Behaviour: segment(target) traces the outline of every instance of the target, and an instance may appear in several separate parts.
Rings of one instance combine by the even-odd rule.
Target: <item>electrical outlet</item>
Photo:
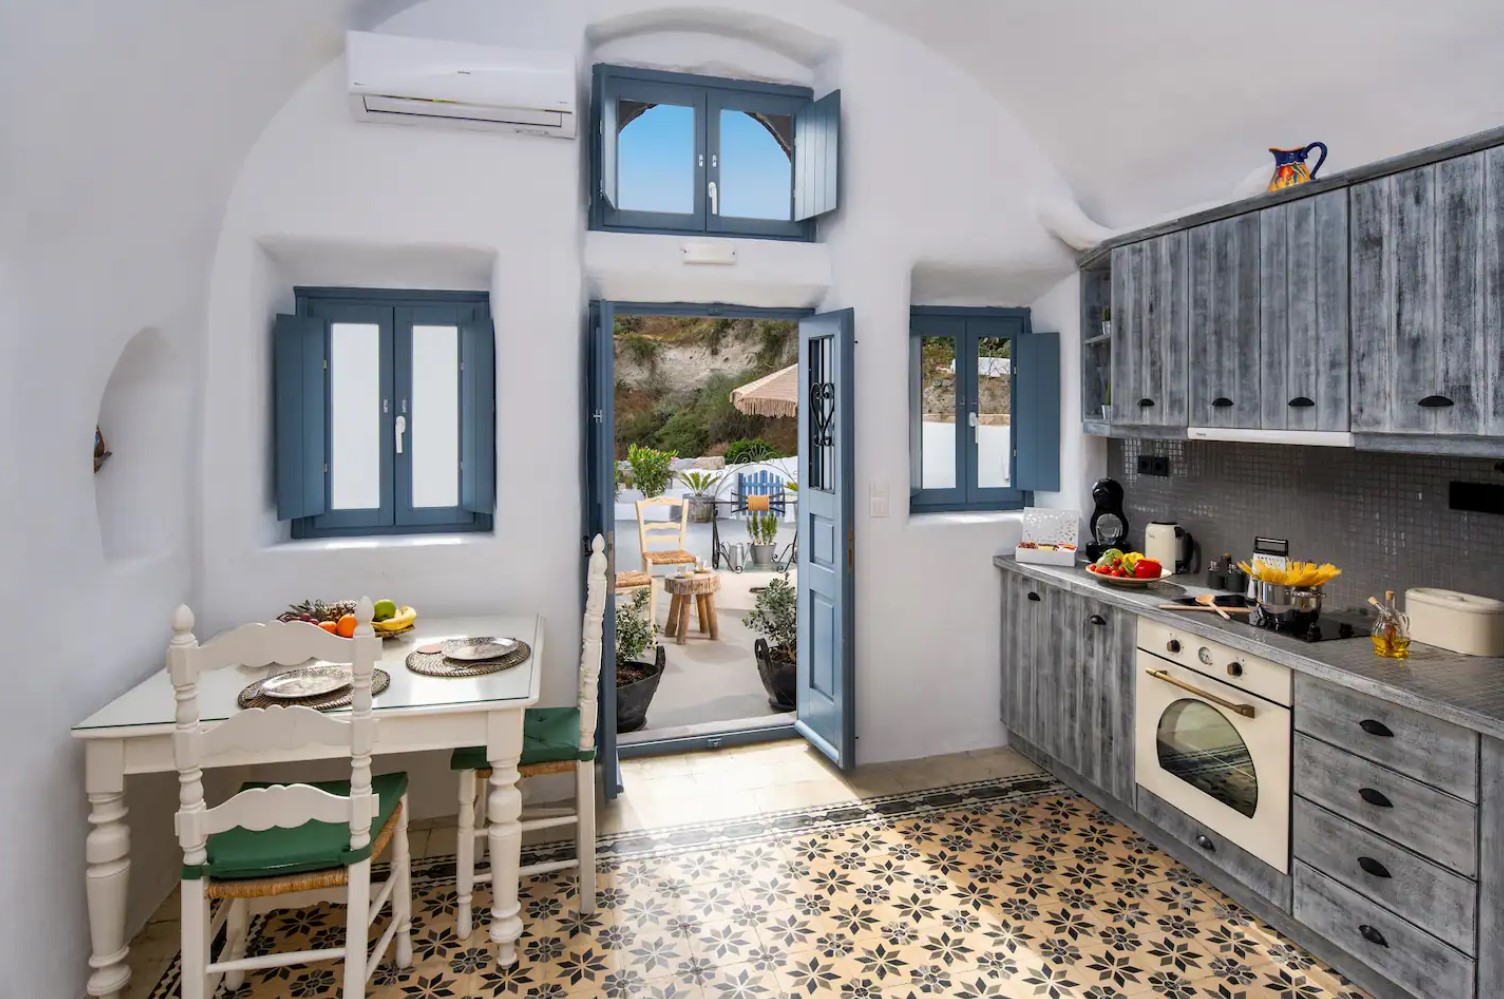
[[[1140,454],[1137,459],[1137,470],[1139,474],[1151,476],[1168,477],[1170,473],[1168,457],[1159,455],[1150,455]]]

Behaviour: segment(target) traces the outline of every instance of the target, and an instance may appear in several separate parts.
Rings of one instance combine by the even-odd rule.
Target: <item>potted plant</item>
[[[677,456],[675,452],[657,450],[632,444],[629,448],[627,461],[631,469],[631,476],[634,487],[641,491],[644,498],[652,498],[662,495],[673,479],[672,462]]]
[[[748,513],[747,530],[750,540],[751,556],[754,567],[768,570],[773,564],[773,556],[778,528],[778,518],[776,512],[770,511]]]
[[[706,471],[679,472],[679,478],[689,490],[688,508],[688,520],[697,523],[708,523],[713,519],[714,503],[711,492],[717,481],[717,477]]]
[[[753,643],[760,676],[772,708],[779,711],[791,711],[796,709],[797,654],[797,590],[785,578],[775,578],[757,594],[753,612],[743,619],[743,625],[761,636]]]
[[[616,720],[618,732],[634,732],[644,727],[649,706],[656,692],[665,668],[665,654],[662,646],[656,644],[656,627],[647,615],[648,593],[640,589],[634,595],[630,603],[618,602],[616,608]],[[642,658],[650,648],[654,649],[652,662]]]

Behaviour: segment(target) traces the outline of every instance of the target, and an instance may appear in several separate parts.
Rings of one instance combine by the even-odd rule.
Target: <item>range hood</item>
[[[1348,432],[1250,429],[1191,427],[1187,431],[1188,439],[1195,440],[1260,443],[1354,448],[1354,435]]]

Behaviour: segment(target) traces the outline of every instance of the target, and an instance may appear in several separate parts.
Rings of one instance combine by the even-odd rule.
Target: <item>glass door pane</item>
[[[721,108],[719,112],[719,149],[712,152],[719,158],[718,205],[711,209],[721,216],[787,221],[792,221],[793,183],[793,116]]]
[[[958,383],[956,338],[948,336],[924,336],[913,339],[917,355],[912,364],[916,409],[919,414],[919,439],[915,444],[918,452],[917,487],[921,489],[952,489],[958,485],[957,449]]]
[[[1158,761],[1164,770],[1245,816],[1253,817],[1258,805],[1258,781],[1249,748],[1230,721],[1212,706],[1200,700],[1180,699],[1172,703],[1161,716],[1157,728],[1156,740]]]
[[[455,325],[413,325],[411,341],[411,397],[407,416],[411,453],[411,494],[413,508],[454,508],[460,503],[459,467],[460,417],[459,330]]]
[[[329,451],[330,505],[331,510],[368,510],[382,507],[382,451],[381,332],[379,324],[334,322],[330,328],[329,381],[330,430]]]
[[[1011,486],[1012,470],[1012,433],[1011,418],[1012,402],[1011,339],[1004,337],[977,337],[976,344],[977,399],[975,435],[977,463],[977,488],[1005,488]]]

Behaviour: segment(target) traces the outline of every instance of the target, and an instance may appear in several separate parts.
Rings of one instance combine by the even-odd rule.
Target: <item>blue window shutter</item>
[[[794,220],[803,221],[836,210],[839,201],[840,103],[840,91],[836,90],[809,105],[795,114],[794,173]]]
[[[596,138],[599,161],[600,196],[608,207],[615,208],[617,203],[617,175],[618,107],[615,87],[602,85],[603,76],[598,68],[595,77],[595,89],[599,102],[599,123],[600,133]]]
[[[1060,487],[1060,360],[1058,332],[1024,333],[1015,340],[1013,372],[1016,412],[1012,421],[1015,435],[1017,488],[1029,491],[1058,491]]]
[[[461,323],[461,508],[473,513],[491,515],[495,508],[495,437],[496,431],[494,329],[490,319]]]
[[[307,316],[278,315],[274,327],[274,417],[276,501],[280,521],[316,516],[326,511],[325,471],[326,455],[326,386],[324,369],[327,321]]]

